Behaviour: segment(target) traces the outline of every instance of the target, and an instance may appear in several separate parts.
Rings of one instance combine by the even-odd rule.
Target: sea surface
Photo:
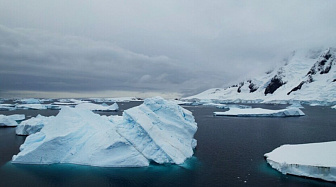
[[[213,117],[213,112],[226,110],[208,106],[183,106],[192,112],[198,125],[198,130],[195,136],[198,142],[194,156],[186,161],[183,165],[153,165],[141,168],[108,168],[84,166],[68,164],[36,165],[10,164],[10,159],[19,152],[19,146],[24,142],[25,136],[15,136],[15,128],[8,127],[0,129],[0,187],[15,186],[133,186],[255,186],[336,186],[336,183],[282,174],[270,167],[262,156],[283,144],[294,144],[331,141],[336,141],[336,110],[326,107],[316,107],[306,106],[302,111],[307,115],[302,117],[277,118],[265,117],[261,118],[251,117]],[[38,114],[47,115],[56,115],[59,111],[49,110],[18,110],[14,111],[0,111],[0,114],[6,114],[21,113],[32,118]],[[118,103],[121,110],[117,112],[102,112],[103,115],[121,115],[123,110],[141,104],[140,102],[130,102],[126,103]],[[272,109],[283,109],[287,105],[251,105],[255,107],[260,107]]]

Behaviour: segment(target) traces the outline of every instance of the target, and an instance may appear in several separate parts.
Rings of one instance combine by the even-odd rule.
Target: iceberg
[[[335,105],[330,108],[335,109],[336,109],[336,105]]]
[[[124,111],[123,116],[101,116],[92,112],[91,110],[79,108],[63,107],[56,117],[46,119],[41,116],[25,121],[34,129],[26,133],[35,133],[28,136],[20,148],[20,152],[12,158],[12,163],[35,164],[71,163],[76,164],[109,167],[139,167],[148,166],[151,161],[161,164],[168,163],[182,164],[185,160],[193,155],[193,150],[196,146],[197,142],[193,137],[197,129],[197,125],[191,113],[185,109],[172,102],[167,101],[157,96],[156,98],[146,99],[142,105]],[[41,127],[42,122],[43,126],[39,132],[32,132]]]
[[[15,110],[15,105],[11,104],[0,104],[0,111],[6,111]]]
[[[13,115],[6,116],[4,115],[0,115],[0,126],[9,126],[14,127],[18,125],[17,121],[20,121],[25,119],[25,115],[23,114],[15,114]]]
[[[313,143],[306,144],[290,145],[283,145],[277,148],[271,152],[264,155],[266,157],[266,161],[271,165],[271,167],[279,171],[284,174],[290,174],[300,176],[322,179],[323,180],[336,182],[336,140],[331,142]]]
[[[16,109],[27,109],[38,110],[42,110],[47,109],[46,105],[38,104],[18,104],[20,105],[16,105]]]
[[[16,134],[19,135],[28,135],[36,133],[40,131],[44,126],[46,124],[55,117],[53,116],[47,117],[39,115],[38,116],[30,118],[30,119],[23,121],[16,127]]]
[[[290,108],[278,110],[273,110],[258,108],[247,108],[243,109],[239,108],[230,108],[230,110],[225,112],[214,112],[214,115],[217,116],[228,116],[247,117],[280,117],[299,116],[304,116],[305,114],[298,108]]]
[[[159,97],[157,97],[150,99],[145,99],[143,104],[141,105],[124,111],[123,116],[125,122],[118,125],[118,132],[127,139],[138,150],[148,159],[157,163],[163,164],[164,163],[171,163],[182,164],[185,160],[193,155],[193,147],[195,147],[196,141],[193,137],[197,130],[197,125],[191,112],[183,108],[171,101],[167,101]]]
[[[39,99],[32,98],[28,98],[24,99],[16,100],[22,103],[29,104],[40,104],[40,100]]]
[[[102,105],[91,103],[81,103],[76,106],[76,108],[87,109],[93,111],[115,111],[119,110],[119,107],[117,103],[115,103],[111,105],[110,106],[105,104],[106,105],[102,104]]]
[[[40,132],[28,136],[20,148],[20,152],[12,158],[12,163],[39,164],[68,163],[86,165],[109,167],[130,167],[149,166],[148,160],[140,153],[124,138],[116,132],[116,125],[112,123],[106,118],[87,110],[67,107],[63,107],[58,115],[42,128]]]

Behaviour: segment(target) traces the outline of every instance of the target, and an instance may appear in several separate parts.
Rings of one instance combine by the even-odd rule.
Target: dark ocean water
[[[215,117],[211,114],[215,111],[225,111],[214,107],[194,106],[185,106],[188,110],[192,111],[198,125],[198,130],[195,137],[198,141],[194,156],[181,166],[171,165],[153,165],[143,168],[107,168],[73,165],[32,165],[10,164],[12,155],[17,154],[20,146],[24,141],[25,137],[15,135],[15,128],[0,128],[0,186],[129,186],[336,186],[335,183],[287,175],[283,175],[270,167],[266,162],[263,155],[268,152],[283,144],[292,144],[331,141],[336,141],[336,111],[327,107],[314,107],[306,106],[302,111],[307,115],[303,117],[278,118]],[[57,111],[46,110],[42,111],[34,110],[21,110],[19,111],[0,111],[0,114],[23,113],[29,116],[35,116],[39,113],[46,115],[56,115]],[[128,103],[118,103],[121,111],[101,114],[120,114],[123,110],[139,104],[139,102],[132,102]],[[261,107],[273,109],[285,108],[285,105],[253,105],[253,107]]]

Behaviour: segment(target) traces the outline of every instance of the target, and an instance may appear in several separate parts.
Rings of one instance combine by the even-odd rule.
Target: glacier
[[[91,103],[81,103],[77,105],[76,104],[76,108],[87,109],[93,111],[115,111],[119,110],[119,107],[117,103],[115,103],[109,106],[109,105],[103,103],[102,105]]]
[[[271,152],[264,155],[267,161],[271,166],[273,168],[279,171],[284,174],[290,174],[300,176],[322,179],[323,180],[336,182],[336,141],[330,141],[332,142],[310,143],[306,144],[288,145],[283,145],[277,148]]]
[[[31,127],[36,126],[40,123],[45,123],[38,133],[36,132],[28,136],[20,148],[20,152],[12,157],[12,163],[31,164],[43,164],[66,163],[107,167],[139,167],[148,166],[150,162],[176,164],[182,164],[185,160],[193,155],[193,150],[196,146],[197,142],[193,137],[197,129],[197,125],[191,112],[171,102],[158,97],[146,99],[142,105],[124,111],[123,116],[101,116],[87,109],[63,107],[57,116],[52,118],[46,118],[39,116],[26,122]]]
[[[18,122],[16,121],[20,121],[25,119],[25,115],[23,114],[15,114],[13,115],[7,115],[9,116],[4,115],[0,115],[0,126],[7,126],[14,127],[18,125]]]
[[[37,117],[33,117],[24,121],[21,122],[16,128],[16,134],[19,135],[28,135],[36,133],[40,131],[48,122],[54,118],[54,116],[47,117],[39,115],[35,116]]]
[[[291,108],[293,107],[279,110],[272,110],[260,108],[230,108],[228,111],[224,112],[214,112],[214,115],[217,116],[228,116],[247,117],[283,117],[304,116],[305,114],[298,108]]]

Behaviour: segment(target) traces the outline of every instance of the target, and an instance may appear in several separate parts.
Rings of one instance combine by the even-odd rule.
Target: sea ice
[[[81,103],[76,106],[76,108],[87,109],[93,111],[116,111],[120,108],[119,107],[117,103],[115,103],[111,105],[110,106],[105,104],[106,105],[102,104],[102,105],[91,103]]]
[[[335,109],[336,109],[336,105],[335,105],[330,108]]]
[[[0,104],[0,111],[16,110],[15,109],[15,105],[13,104]]]
[[[271,152],[264,155],[268,163],[275,169],[279,171],[284,174],[289,174],[308,177],[317,178],[322,179],[328,181],[336,181],[336,140],[331,142],[313,143],[306,144],[290,145],[283,145],[277,148]]]
[[[280,117],[297,116],[301,116],[305,115],[300,109],[296,108],[290,108],[278,110],[271,110],[259,108],[248,108],[244,109],[236,108],[230,108],[230,110],[225,112],[214,112],[214,115],[217,116],[228,116],[247,117]]]
[[[4,115],[0,115],[0,126],[13,126],[13,127],[18,125],[17,121],[20,121],[25,119],[25,115],[23,114],[15,114],[13,115],[6,116]]]
[[[23,121],[16,127],[16,134],[19,135],[28,135],[33,134],[40,131],[44,126],[46,124],[52,119],[55,117],[53,116],[47,117],[39,115],[38,116],[30,118],[30,119]]]

